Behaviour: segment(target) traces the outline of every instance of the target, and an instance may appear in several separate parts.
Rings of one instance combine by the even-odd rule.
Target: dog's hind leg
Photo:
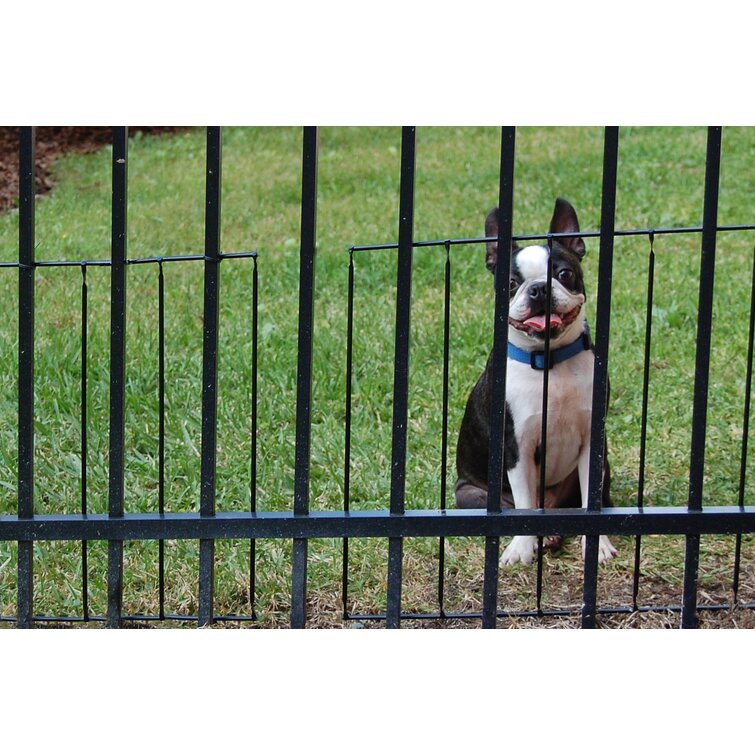
[[[465,480],[461,479],[457,481],[454,491],[456,503],[456,507],[465,509],[476,508],[486,508],[487,504],[487,491]]]
[[[474,508],[487,508],[488,492],[487,487],[483,487],[465,479],[459,479],[454,488],[456,505],[459,508],[471,509]],[[503,489],[501,496],[501,508],[514,508],[514,503],[510,491]]]

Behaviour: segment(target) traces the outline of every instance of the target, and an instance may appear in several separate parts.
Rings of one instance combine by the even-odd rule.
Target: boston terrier
[[[502,508],[533,509],[539,505],[544,355],[544,341],[549,330],[550,358],[544,507],[587,506],[594,355],[583,309],[586,300],[581,262],[586,250],[583,240],[577,235],[550,240],[550,246],[533,245],[520,248],[513,242],[509,280],[509,320],[504,442],[504,467],[506,471],[501,498]],[[492,356],[469,397],[460,430],[456,459],[458,478],[455,488],[456,505],[461,508],[479,508],[487,506],[488,463],[492,380]],[[537,550],[536,536],[515,536],[502,554],[501,565],[529,564]],[[549,233],[575,233],[580,230],[576,212],[568,201],[557,198]],[[495,274],[504,274],[496,269],[498,243],[495,239],[486,245],[486,268]],[[618,553],[607,537],[599,536],[599,562],[607,561]],[[494,208],[485,220],[486,237],[498,236],[498,208]],[[604,465],[602,505],[611,506],[609,490],[610,478],[607,461]],[[549,256],[552,264],[550,317],[547,323],[547,269]],[[544,538],[544,547],[559,548],[560,537]]]

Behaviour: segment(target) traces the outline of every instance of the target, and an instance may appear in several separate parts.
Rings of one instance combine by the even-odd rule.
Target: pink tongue
[[[539,331],[544,331],[546,327],[546,319],[544,314],[542,315],[534,316],[524,321],[524,324],[530,326]],[[550,328],[557,327],[563,324],[561,317],[557,313],[552,313],[550,317]]]

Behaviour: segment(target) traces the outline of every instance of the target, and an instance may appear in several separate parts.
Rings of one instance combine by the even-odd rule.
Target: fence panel
[[[294,488],[291,509],[282,512],[258,509],[258,363],[259,293],[257,252],[221,252],[222,129],[207,128],[204,254],[128,259],[128,128],[113,128],[111,260],[41,262],[35,260],[35,130],[20,129],[19,263],[1,263],[3,268],[17,268],[19,297],[18,478],[17,515],[0,515],[0,541],[16,543],[18,558],[17,613],[0,619],[30,628],[35,622],[98,621],[115,628],[134,621],[191,620],[202,626],[225,621],[256,620],[257,542],[269,539],[291,542],[291,627],[307,626],[309,541],[334,537],[342,543],[341,597],[344,620],[378,620],[395,629],[406,619],[471,619],[490,629],[504,616],[579,615],[584,628],[597,626],[600,614],[662,609],[680,612],[682,628],[697,626],[700,537],[707,534],[735,535],[733,603],[705,608],[727,609],[738,603],[743,535],[755,532],[755,507],[745,505],[755,319],[755,254],[753,263],[737,506],[703,505],[703,492],[716,244],[720,233],[752,231],[755,225],[721,226],[717,223],[722,129],[708,129],[703,221],[701,227],[615,229],[619,128],[605,128],[600,231],[580,231],[581,238],[600,238],[588,506],[584,509],[545,509],[549,369],[543,370],[539,509],[501,510],[509,300],[508,275],[496,275],[492,351],[493,376],[486,508],[475,510],[446,508],[451,340],[452,250],[498,241],[499,269],[509,269],[513,241],[552,242],[559,234],[513,235],[516,129],[507,126],[501,130],[498,237],[414,240],[416,129],[408,126],[401,131],[398,243],[352,246],[348,251],[343,480],[343,506],[341,511],[311,511],[310,496],[319,130],[308,126],[303,132]],[[659,237],[677,234],[700,234],[701,258],[688,506],[645,506],[645,476],[655,279],[655,243]],[[35,352],[35,269],[71,265],[81,267],[81,506],[77,514],[35,514],[34,488]],[[358,255],[397,250],[395,329],[392,403],[390,496],[384,509],[353,510],[351,497],[355,297]],[[615,238],[626,236],[649,238],[644,338],[637,505],[602,509],[608,399],[608,364]],[[204,282],[200,493],[197,511],[176,514],[166,507],[165,263],[204,263]],[[437,508],[406,508],[407,442],[411,409],[409,387],[414,252],[421,247],[445,254],[442,281],[442,338],[440,500]],[[221,264],[230,258],[252,259],[249,510],[217,511],[218,417],[218,365]],[[126,512],[124,505],[125,469],[129,451],[126,442],[126,310],[128,267],[134,264],[153,264],[157,274],[157,399],[158,409],[157,512]],[[109,441],[107,513],[91,513],[87,496],[89,291],[88,267],[110,266]],[[36,616],[34,609],[34,543],[41,541],[81,543],[81,616]],[[652,533],[685,537],[683,593],[680,606],[639,606],[642,537]],[[543,538],[554,533],[586,537],[580,609],[543,609]],[[388,545],[385,613],[361,614],[350,610],[349,542],[355,538],[384,538]],[[535,611],[510,610],[499,604],[500,538],[523,534],[538,537]],[[480,538],[485,545],[480,612],[446,610],[447,540],[456,537]],[[158,542],[158,610],[155,616],[127,616],[123,611],[124,541]],[[401,609],[406,538],[438,539],[437,611],[414,613]],[[216,611],[216,541],[227,539],[249,541],[249,615],[223,616]],[[635,536],[631,607],[598,606],[598,548],[600,535]],[[198,603],[196,616],[166,612],[165,540],[199,541]],[[91,541],[107,542],[107,611],[103,617],[90,612],[88,551]],[[547,364],[551,338],[546,332],[543,357]],[[553,270],[548,260],[547,291],[552,290]]]

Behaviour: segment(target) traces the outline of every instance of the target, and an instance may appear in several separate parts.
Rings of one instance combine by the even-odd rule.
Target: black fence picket
[[[265,538],[291,541],[291,627],[307,626],[308,543],[314,538],[342,539],[342,617],[347,620],[377,620],[398,628],[404,619],[471,619],[493,628],[503,616],[580,615],[583,628],[596,626],[599,615],[664,609],[679,612],[683,628],[696,626],[700,537],[707,534],[736,535],[732,604],[705,606],[706,610],[755,607],[738,601],[742,535],[755,532],[755,506],[746,506],[745,491],[755,328],[755,257],[753,267],[738,506],[703,506],[702,494],[716,240],[719,233],[753,231],[755,225],[719,226],[717,209],[722,129],[709,128],[703,227],[615,229],[619,128],[605,129],[601,230],[580,232],[582,238],[600,238],[589,495],[587,509],[543,509],[501,511],[508,313],[508,275],[496,275],[492,359],[494,370],[487,508],[469,511],[446,507],[452,266],[451,250],[459,245],[474,248],[494,239],[470,238],[416,241],[413,228],[416,129],[402,129],[398,242],[350,247],[349,253],[343,499],[342,511],[311,511],[310,488],[318,156],[318,128],[303,129],[295,467],[294,494],[290,511],[259,511],[257,497],[258,253],[221,251],[220,204],[222,189],[222,129],[207,128],[205,254],[129,259],[127,253],[128,129],[113,128],[112,177],[112,247],[110,260],[41,262],[35,260],[35,130],[29,126],[20,131],[19,262],[0,263],[2,269],[17,268],[19,293],[18,480],[17,515],[0,515],[0,541],[16,543],[18,558],[17,613],[0,619],[28,628],[37,622],[96,621],[115,628],[137,621],[194,620],[199,626],[226,621],[256,620],[257,541]],[[653,245],[661,236],[699,233],[702,245],[692,442],[687,506],[645,507],[644,488],[655,254]],[[77,265],[81,267],[81,506],[78,514],[36,514],[34,507],[34,426],[35,268]],[[352,407],[355,309],[359,307],[357,257],[382,250],[398,250],[390,498],[384,510],[355,510],[351,505]],[[636,507],[601,508],[606,419],[613,243],[624,235],[650,238],[639,483]],[[201,486],[197,512],[171,512],[166,500],[165,467],[165,263],[204,262]],[[440,500],[438,508],[406,508],[406,476],[413,251],[432,247],[444,253],[442,425]],[[250,504],[247,510],[216,511],[219,300],[221,265],[228,259],[252,259]],[[128,267],[137,264],[155,264],[158,277],[158,510],[152,514],[127,511],[123,503],[126,458],[126,315]],[[535,610],[512,611],[498,605],[500,538],[524,533],[541,538],[555,533],[586,536],[582,608],[546,610],[542,608],[542,541],[539,546]],[[89,281],[88,267],[110,266],[110,377],[108,513],[92,514],[87,505]],[[34,611],[34,543],[42,541],[79,542],[82,562],[82,607],[81,616],[37,616]],[[638,603],[642,535],[680,535],[686,538],[684,586],[680,606],[643,606]],[[382,538],[388,540],[386,611],[381,614],[355,614],[349,606],[349,541],[354,538]],[[450,612],[445,604],[447,538],[481,537],[486,545],[480,612]],[[402,609],[404,539],[412,537],[439,539],[437,610],[413,614]],[[124,541],[157,541],[159,610],[155,616],[123,615]],[[225,616],[215,613],[215,543],[221,539],[249,540],[249,615]],[[598,606],[598,538],[604,534],[636,537],[631,607]],[[200,541],[197,615],[178,615],[165,610],[165,540],[196,539]],[[499,269],[507,269],[512,241],[551,241],[560,234],[513,235],[515,128],[501,129],[500,180]],[[93,615],[89,605],[88,556],[92,541],[107,542],[107,610],[104,616]],[[548,370],[544,370],[541,466],[547,452]]]
[[[115,519],[124,516],[125,464],[125,429],[126,297],[127,277],[126,273],[127,255],[127,166],[128,132],[126,127],[115,127],[113,133],[112,177],[111,299],[110,397],[109,494],[109,515]],[[121,627],[122,619],[123,567],[123,539],[110,539],[108,543],[108,599],[107,620],[109,628]]]
[[[715,267],[721,146],[721,127],[710,127],[708,132],[703,219],[696,360],[689,483],[689,510],[702,511],[703,484],[707,418],[707,406],[713,306],[713,290]],[[682,622],[683,628],[693,628],[697,622],[697,591],[700,539],[699,533],[688,534],[686,542]]]
[[[618,163],[619,130],[616,126],[605,129],[598,282],[598,293],[596,319],[595,359],[590,444],[590,468],[588,490],[588,510],[600,511],[602,501],[605,437],[605,424],[608,390],[608,357],[616,195]],[[582,628],[591,628],[595,626],[596,618],[598,563],[598,536],[587,534],[585,544],[582,616]]]
[[[20,136],[19,182],[20,186],[19,209],[19,378],[18,401],[18,518],[28,519],[34,516],[34,360],[35,306],[35,133],[33,128],[24,128]],[[31,627],[33,622],[33,541],[18,539],[18,612],[17,621],[19,627]]]

